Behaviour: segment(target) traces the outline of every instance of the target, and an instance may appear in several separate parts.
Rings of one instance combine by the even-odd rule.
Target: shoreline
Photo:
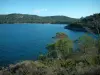
[[[62,24],[60,23],[0,23],[3,24]],[[64,25],[66,25],[65,23]]]

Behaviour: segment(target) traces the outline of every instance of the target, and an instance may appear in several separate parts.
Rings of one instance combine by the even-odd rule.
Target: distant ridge
[[[10,14],[1,14],[0,17],[0,24],[4,24],[5,23],[9,24],[12,23],[10,24],[17,23],[47,23],[58,24],[56,23],[61,24],[65,24],[72,23],[77,21],[77,19],[68,17],[66,16],[60,16],[62,15],[58,16],[44,16],[46,17],[36,15],[22,14],[17,13],[14,13]]]

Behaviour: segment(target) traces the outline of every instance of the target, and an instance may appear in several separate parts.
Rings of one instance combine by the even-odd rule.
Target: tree
[[[55,44],[55,48],[57,51],[58,57],[61,58],[65,58],[71,53],[72,53],[73,44],[72,41],[66,38],[65,39],[61,39],[56,42]]]
[[[77,47],[81,48],[79,49],[83,51],[83,53],[87,53],[89,50],[94,49],[96,43],[94,39],[86,34],[86,35],[81,36],[78,40],[78,44],[79,46]]]
[[[48,56],[50,58],[57,58],[57,53],[55,49],[55,43],[51,44],[48,44],[46,48],[48,49],[47,57]]]
[[[55,43],[47,45],[47,47],[45,48],[47,48],[49,52],[48,53],[49,56],[60,58],[60,59],[65,58],[70,54],[72,53],[73,46],[73,42],[67,37],[65,35],[67,34],[63,33],[58,33],[56,34],[57,38],[57,39]],[[62,38],[62,36],[63,36],[63,37]]]
[[[42,54],[40,54],[38,58],[39,60],[44,61],[46,58],[46,56]]]

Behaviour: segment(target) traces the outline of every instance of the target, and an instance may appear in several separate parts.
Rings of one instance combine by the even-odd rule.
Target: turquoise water
[[[54,39],[52,39],[53,35],[54,37],[57,32],[65,32],[69,37],[69,38],[73,40],[78,38],[80,36],[84,34],[84,32],[77,32],[65,29],[64,28],[65,25],[59,24],[0,24],[0,66],[2,66],[17,62],[23,60],[36,60],[39,54],[41,53],[45,53],[48,51],[45,48],[48,43],[54,42]]]

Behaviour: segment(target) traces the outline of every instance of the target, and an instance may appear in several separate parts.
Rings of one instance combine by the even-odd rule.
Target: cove
[[[79,32],[73,31],[66,29],[64,29],[65,24],[0,24],[0,66],[3,66],[13,63],[24,60],[37,60],[38,57],[40,53],[45,53],[47,52],[46,48],[45,48],[48,43],[51,43],[55,41],[55,40],[51,38],[58,32],[62,32],[66,33],[71,40],[74,40],[83,35],[86,32]]]

